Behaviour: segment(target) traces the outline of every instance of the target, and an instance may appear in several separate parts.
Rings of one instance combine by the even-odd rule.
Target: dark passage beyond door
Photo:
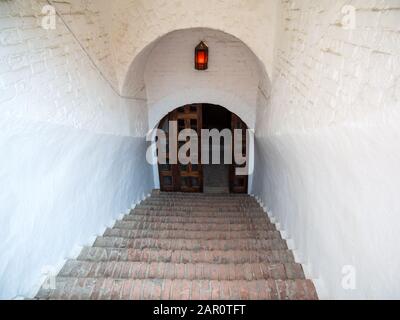
[[[213,142],[210,138],[209,144],[209,155],[210,163],[203,165],[204,185],[204,193],[230,193],[230,164],[224,164],[224,158],[225,152],[230,152],[230,150],[224,150],[224,140],[217,141]],[[232,113],[223,107],[212,105],[204,105],[203,110],[203,128],[210,130],[215,129],[221,132],[221,131],[226,129],[231,130],[231,123]],[[214,163],[211,161],[213,152],[219,155],[219,164]]]

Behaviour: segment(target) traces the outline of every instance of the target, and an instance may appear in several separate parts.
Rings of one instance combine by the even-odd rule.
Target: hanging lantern
[[[202,40],[199,45],[195,48],[195,69],[198,70],[207,70],[208,68],[208,47]]]

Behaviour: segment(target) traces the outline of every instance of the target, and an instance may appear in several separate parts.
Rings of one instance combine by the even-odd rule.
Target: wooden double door
[[[186,192],[199,193],[203,192],[203,164],[201,164],[201,131],[203,128],[203,104],[191,104],[176,109],[168,114],[160,123],[159,128],[165,132],[166,142],[164,149],[166,153],[165,158],[167,163],[159,163],[160,191],[171,192]],[[190,150],[196,153],[193,157],[198,160],[194,163],[190,162],[186,164],[176,163],[176,161],[170,161],[178,159],[178,153],[182,146],[188,142],[190,138],[185,141],[178,141],[178,134],[185,129],[193,129],[197,134],[197,150]],[[231,193],[247,193],[248,185],[248,175],[236,175],[236,168],[246,166],[236,164],[234,155],[233,162],[230,166],[229,180]],[[247,126],[237,115],[231,113],[231,129],[243,129],[242,144],[243,157],[246,155],[248,149],[246,132]],[[177,129],[175,132],[169,123],[175,123]],[[170,129],[173,131],[171,135]],[[174,144],[177,148],[173,148]],[[191,155],[187,154],[188,158]]]

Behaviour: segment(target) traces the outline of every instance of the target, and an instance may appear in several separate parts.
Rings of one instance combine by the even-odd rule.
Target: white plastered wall
[[[148,90],[144,82],[145,61],[159,38],[172,31],[191,28],[210,28],[231,34],[248,45],[265,67],[271,77],[272,91],[259,92],[256,132],[256,178],[254,182],[254,192],[262,200],[290,238],[297,256],[306,267],[309,276],[316,279],[320,296],[324,298],[368,298],[399,297],[398,276],[399,263],[397,251],[398,199],[396,191],[399,187],[398,154],[399,56],[399,1],[347,1],[313,0],[291,1],[247,0],[223,1],[117,0],[110,11],[113,15],[110,36],[117,85],[125,96],[146,97]],[[356,29],[344,30],[342,9],[346,5],[355,6],[357,16]],[[344,290],[342,270],[348,264],[356,269],[356,290]],[[164,103],[176,102],[185,93],[189,98],[201,91],[190,89]],[[155,117],[149,117],[150,122],[155,124]],[[138,69],[135,60],[142,68]]]
[[[144,137],[148,123],[145,101],[121,99],[111,88],[62,21],[57,19],[56,30],[44,30],[41,26],[41,9],[48,1],[33,0],[0,1],[0,182],[0,298],[32,297],[41,284],[44,274],[50,271],[56,272],[66,259],[74,256],[82,245],[90,245],[94,236],[102,234],[106,226],[111,226],[115,219],[148,194],[152,187],[151,169],[144,159],[146,145]]]
[[[256,129],[256,172],[254,190],[289,238],[297,257],[306,267],[307,275],[315,280],[320,297],[329,299],[340,298],[398,299],[400,295],[400,263],[399,248],[400,200],[398,193],[400,186],[399,108],[400,102],[400,1],[304,1],[282,1],[282,28],[277,38],[275,74],[270,97],[266,98],[260,95]],[[342,10],[346,4],[356,8],[356,27],[346,31]]]
[[[247,123],[250,128],[254,128],[257,103],[257,95],[261,74],[254,54],[239,40],[232,36],[219,31],[207,29],[191,29],[187,30],[176,31],[161,38],[153,48],[145,66],[144,79],[147,95],[147,103],[149,114],[149,128],[153,127],[169,112],[183,105],[193,103],[208,103],[220,105],[239,115]],[[210,49],[209,69],[205,71],[198,71],[194,69],[194,47],[202,40],[206,42]]]
[[[58,265],[69,255],[73,246],[83,244],[150,188],[142,183],[153,180],[142,158],[126,156],[144,150],[143,137],[149,123],[154,123],[156,117],[147,117],[146,100],[125,100],[114,93],[145,99],[148,91],[144,83],[145,61],[159,38],[177,29],[210,28],[231,34],[248,45],[269,72],[272,80],[271,94],[263,84],[257,98],[256,129],[256,173],[253,191],[263,202],[289,238],[299,260],[305,265],[308,276],[315,279],[321,298],[398,298],[400,289],[398,248],[399,202],[397,192],[400,188],[398,110],[400,97],[399,64],[399,1],[334,1],[323,0],[281,1],[259,0],[212,1],[146,0],[88,1],[87,10],[80,11],[81,0],[70,0],[56,5],[66,16],[71,29],[89,54],[90,60],[63,26],[55,33],[45,32],[38,27],[37,14],[47,1],[26,1],[0,2],[1,59],[0,70],[1,144],[2,156],[0,174],[8,184],[1,193],[0,231],[5,240],[1,243],[0,276],[0,297],[9,297],[27,294],[32,291],[44,265]],[[342,29],[343,5],[353,5],[357,10],[356,30]],[[344,290],[342,269],[347,264],[356,269],[356,290]],[[183,99],[181,94],[164,101],[167,104],[206,93],[188,88]],[[208,92],[217,101],[222,96]],[[102,24],[103,32],[92,25]],[[128,181],[121,177],[134,177]]]
[[[277,20],[278,0],[244,0],[222,1],[208,0],[204,1],[188,0],[118,0],[113,2],[112,12],[113,18],[111,37],[111,42],[114,49],[115,65],[121,91],[124,96],[134,96],[141,93],[144,86],[141,67],[144,63],[135,63],[150,54],[154,44],[164,36],[177,30],[203,28],[221,31],[232,36],[241,41],[262,61],[267,70],[272,69],[274,54],[275,33]],[[193,53],[193,48],[189,51]]]

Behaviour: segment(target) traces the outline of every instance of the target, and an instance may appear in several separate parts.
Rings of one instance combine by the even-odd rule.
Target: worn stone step
[[[269,222],[268,218],[266,215],[263,217],[208,217],[196,217],[174,216],[155,216],[133,215],[126,215],[123,219],[123,221],[135,221],[139,222],[160,223],[182,223],[201,224],[205,223],[220,224],[229,224],[262,223]]]
[[[155,204],[151,205],[146,203],[136,204],[136,208],[151,209],[156,210],[167,209],[171,210],[200,211],[211,211],[220,212],[232,211],[232,212],[248,210],[259,210],[261,209],[259,205],[245,206],[247,205],[236,205],[222,206],[215,204],[214,206],[210,205],[201,205],[195,206],[187,205],[169,206],[170,205]]]
[[[198,201],[225,201],[229,200],[234,201],[255,201],[257,202],[255,198],[248,195],[242,194],[205,194],[207,193],[199,194],[187,194],[181,195],[168,193],[170,194],[163,194],[149,197],[144,200],[159,200],[174,201],[181,200],[185,201],[189,200]]]
[[[223,231],[202,231],[168,230],[156,230],[134,229],[129,229],[109,228],[105,231],[104,236],[111,237],[117,237],[134,239],[137,238],[169,239],[192,239],[215,240],[228,240],[251,239],[258,239],[262,240],[269,239],[282,239],[279,231],[266,231],[262,230],[256,231],[239,231],[235,232]]]
[[[114,226],[115,228],[126,229],[135,229],[158,230],[175,230],[198,231],[232,231],[230,232],[239,231],[264,230],[269,231],[276,231],[276,226],[266,221],[264,223],[252,224],[248,223],[236,224],[221,224],[205,223],[201,224],[191,223],[171,223],[149,222],[127,221],[117,221]]]
[[[293,253],[289,250],[215,250],[211,251],[197,250],[162,250],[150,248],[141,249],[125,248],[89,247],[84,247],[77,260],[86,261],[120,261],[145,262],[195,263],[233,264],[254,263],[295,263]]]
[[[225,199],[253,199],[255,198],[247,194],[217,194],[195,193],[184,193],[170,192],[166,192],[164,193],[157,194],[153,194],[148,198],[155,199],[205,199],[203,200],[212,199],[218,200]]]
[[[145,200],[161,200],[174,201],[175,199],[190,200],[201,200],[205,201],[210,200],[221,200],[219,201],[229,200],[236,201],[234,200],[251,201],[256,201],[255,197],[244,194],[235,194],[215,193],[209,194],[205,193],[199,194],[200,193],[194,194],[174,194],[169,193],[167,194],[154,195],[146,198]]]
[[[214,205],[210,204],[202,205],[196,205],[188,203],[189,204],[184,204],[176,203],[178,204],[166,203],[151,204],[149,203],[136,204],[136,208],[149,208],[157,210],[166,209],[176,210],[207,211],[214,212],[225,211],[231,211],[235,212],[239,210],[239,211],[243,211],[248,210],[248,211],[255,210],[259,210],[261,206],[257,205],[247,205],[243,204],[233,205],[232,204],[226,205]]]
[[[177,216],[200,217],[225,217],[229,218],[234,217],[265,217],[266,213],[262,210],[242,211],[227,211],[223,212],[219,211],[195,211],[180,209],[172,210],[174,209],[169,208],[161,210],[146,209],[140,208],[136,208],[131,211],[130,215],[139,215],[162,216]]]
[[[260,205],[256,201],[238,200],[221,200],[216,203],[215,204],[215,200],[186,200],[188,199],[182,200],[163,200],[149,199],[141,202],[140,205],[159,206],[165,206],[194,207],[217,206],[218,208],[225,207],[256,207]]]
[[[41,289],[36,297],[37,299],[108,300],[185,300],[223,300],[227,299],[240,300],[313,300],[317,299],[315,288],[311,281],[307,280],[264,280],[248,281],[244,280],[236,281],[196,280],[146,279],[145,280],[137,279],[87,278],[69,278],[57,277],[55,287],[55,289]]]
[[[98,237],[92,247],[85,247],[77,259],[68,261],[56,278],[56,288],[52,290],[41,289],[37,298],[44,299],[234,299],[318,299],[312,281],[305,280],[301,265],[297,264],[285,241],[254,198],[247,195],[236,195],[172,194],[153,192],[152,197],[144,201],[120,221],[116,222],[114,227],[106,230],[103,237]]]
[[[215,205],[219,207],[226,206],[254,206],[258,205],[258,202],[252,199],[235,199],[231,198],[221,199],[189,199],[185,198],[177,199],[156,199],[151,198],[141,201],[142,204],[149,204],[162,205],[166,204],[179,205],[185,206],[186,205],[190,206],[192,205],[196,206]]]
[[[130,239],[114,237],[98,237],[93,246],[98,247],[127,248],[141,249],[148,248],[154,248],[164,250],[287,250],[287,245],[285,241],[280,239],[265,240],[247,239],[242,239],[234,241],[226,240],[178,239],[154,239],[144,238]]]
[[[134,208],[140,209],[144,209],[157,211],[161,210],[184,211],[209,212],[232,212],[255,211],[260,211],[260,206],[238,206],[240,205],[232,206],[234,205],[221,206],[201,205],[203,206],[187,205],[179,205],[175,206],[158,204],[159,205],[143,204],[139,204]]]
[[[69,260],[63,267],[58,276],[65,277],[109,278],[120,279],[183,279],[190,280],[246,280],[250,281],[255,280],[279,279],[286,280],[304,279],[304,273],[300,264],[276,264],[256,263],[252,264],[248,263],[242,264],[212,264],[204,263],[192,264],[153,262],[155,263],[133,262],[96,262]]]

